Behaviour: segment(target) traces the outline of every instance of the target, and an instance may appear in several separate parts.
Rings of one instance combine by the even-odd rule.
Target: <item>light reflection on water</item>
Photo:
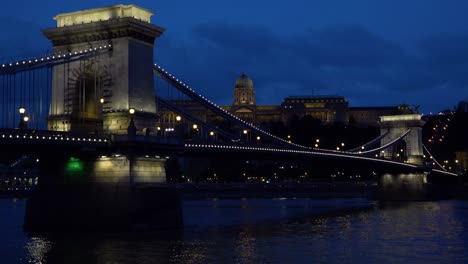
[[[464,231],[468,226],[468,201],[448,201],[399,204],[382,204],[359,199],[314,200],[300,199],[215,200],[184,201],[184,214],[187,227],[181,231],[150,233],[104,234],[28,235],[21,229],[25,200],[0,200],[0,263],[348,263],[352,262],[383,263],[463,263],[468,261],[468,252],[464,245],[468,242],[468,234]],[[344,212],[334,214],[336,208],[346,208]],[[318,211],[323,216],[316,216]]]

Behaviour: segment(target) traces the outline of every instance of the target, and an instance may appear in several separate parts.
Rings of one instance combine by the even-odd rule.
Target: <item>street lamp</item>
[[[100,98],[100,103],[103,104],[104,104],[105,100],[104,98]]]
[[[178,115],[177,117],[176,115],[176,121],[179,122],[180,122],[182,118],[180,118],[182,117]]]
[[[28,116],[24,116],[23,119],[24,122],[28,122],[29,121],[29,117]]]
[[[129,140],[134,140],[135,138],[137,129],[134,123],[134,121],[133,117],[135,113],[135,108],[129,108],[130,120],[129,127],[128,125],[127,131]]]
[[[211,131],[210,134],[210,136],[214,136],[215,134],[215,132]]]
[[[262,139],[260,138],[262,137],[258,136],[255,138],[259,141]]]
[[[243,132],[244,135],[247,135],[248,134],[248,130],[244,129]]]
[[[193,124],[193,126],[192,126],[194,130],[197,130],[198,129],[198,125],[197,124]]]
[[[20,115],[20,119],[19,126],[18,124],[19,129],[26,129],[27,127],[26,123],[25,122],[25,114],[26,110],[25,107],[19,107],[18,110]],[[29,118],[28,119],[29,121]]]

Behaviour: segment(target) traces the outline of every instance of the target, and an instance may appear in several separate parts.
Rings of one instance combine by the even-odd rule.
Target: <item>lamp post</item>
[[[181,142],[184,140],[185,136],[189,134],[190,133],[188,128],[186,129],[182,123],[182,117],[179,115],[178,114],[175,118],[176,123],[174,126],[174,130],[172,131],[175,137]]]
[[[25,122],[25,115],[26,111],[25,107],[19,107],[18,109],[20,116],[20,121],[18,127],[20,129],[27,129],[27,124]],[[29,117],[28,117],[26,122],[29,121]]]
[[[129,108],[130,121],[129,125],[127,129],[128,135],[128,139],[130,140],[134,140],[136,136],[136,133],[137,129],[134,123],[134,119],[133,118],[136,111],[135,112],[135,108]]]
[[[210,131],[209,134],[210,138],[209,136],[209,141],[212,142],[216,141],[216,136],[215,138],[216,134],[214,131]]]
[[[26,129],[28,128],[27,122],[28,123],[30,119],[29,116],[24,116],[23,119],[23,128]]]
[[[245,135],[246,144],[247,143],[249,142],[249,131],[246,129],[245,128],[242,132],[243,135]]]
[[[135,140],[136,134],[137,129],[134,123],[134,119],[133,119],[136,112],[135,108],[129,108],[130,121],[129,125],[127,129],[128,135],[128,140],[131,141]],[[133,153],[130,152],[127,157],[127,158],[129,162],[129,180],[130,186],[133,186],[135,182],[133,171],[134,169],[134,162],[135,162]]]
[[[162,131],[161,126],[157,126],[156,128],[156,132],[158,137],[161,137],[161,129]]]
[[[198,136],[198,131],[199,133],[198,126],[197,124],[193,124],[192,127],[194,131],[192,136],[191,134],[191,137],[196,136]]]

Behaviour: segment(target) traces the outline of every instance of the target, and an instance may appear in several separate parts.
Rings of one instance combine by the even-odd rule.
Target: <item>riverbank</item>
[[[295,182],[275,183],[265,184],[267,183],[197,183],[175,184],[162,184],[164,187],[174,187],[183,199],[203,199],[218,198],[222,199],[239,198],[266,198],[285,197],[290,198],[294,197],[301,198],[317,198],[321,199],[332,198],[366,198],[373,194],[376,188],[376,182],[342,182],[321,181],[309,182],[299,183]],[[7,191],[0,191],[0,198],[27,198],[31,192],[26,190],[11,190]]]
[[[183,199],[204,199],[217,198],[221,199],[240,198],[273,198],[277,197],[294,198],[315,198],[319,199],[336,198],[368,198],[375,192],[376,186],[376,182],[328,182],[319,181],[315,182],[295,183],[296,182],[263,184],[257,183],[240,183],[218,184],[209,184],[205,183],[195,184],[180,184],[175,186]]]

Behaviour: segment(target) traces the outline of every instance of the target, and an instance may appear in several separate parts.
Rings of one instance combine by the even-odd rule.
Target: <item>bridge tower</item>
[[[422,127],[425,122],[421,119],[421,115],[417,114],[409,114],[405,115],[381,116],[380,121],[381,133],[382,135],[388,132],[388,135],[381,140],[381,146],[385,145],[399,138],[406,133],[404,139],[394,146],[383,151],[383,156],[388,159],[397,160],[419,166],[421,170],[410,173],[395,172],[391,173],[385,173],[379,177],[377,196],[378,199],[387,200],[426,200],[431,196],[430,189],[427,183],[427,172],[424,171],[423,147],[422,138]]]
[[[403,161],[412,164],[419,165],[423,165],[424,162],[423,157],[422,127],[425,122],[421,119],[421,115],[417,114],[409,114],[405,115],[380,116],[380,126],[382,135],[388,132],[389,134],[381,140],[381,146],[385,145],[391,142],[405,134],[409,129],[409,132],[402,141],[390,148],[383,151],[384,158]]]
[[[132,5],[118,5],[57,15],[57,27],[42,32],[51,41],[55,52],[59,54],[93,50],[105,50],[104,46],[111,49],[94,56],[53,66],[52,77],[52,94],[48,125],[49,130],[94,132],[126,135],[132,121],[138,129],[155,129],[157,117],[154,93],[153,57],[154,40],[165,30],[150,23],[151,11]],[[38,189],[29,197],[25,217],[25,228],[32,231],[95,230],[125,230],[181,227],[183,222],[179,196],[171,187],[157,184],[165,182],[165,159],[143,153],[132,144],[120,148],[118,153],[96,148],[61,148],[57,151],[49,149],[40,156],[40,177]]]
[[[118,134],[126,134],[131,118],[129,112],[130,107],[135,109],[134,122],[137,128],[154,130],[156,123],[156,107],[154,98],[153,53],[155,39],[163,33],[165,29],[151,24],[150,18],[154,14],[145,9],[132,5],[116,5],[108,7],[60,14],[54,17],[57,22],[57,28],[43,30],[43,34],[51,41],[55,53],[72,53],[106,46],[111,48],[109,52],[90,58],[54,66],[52,75],[52,95],[48,123],[48,130],[99,132]]]

